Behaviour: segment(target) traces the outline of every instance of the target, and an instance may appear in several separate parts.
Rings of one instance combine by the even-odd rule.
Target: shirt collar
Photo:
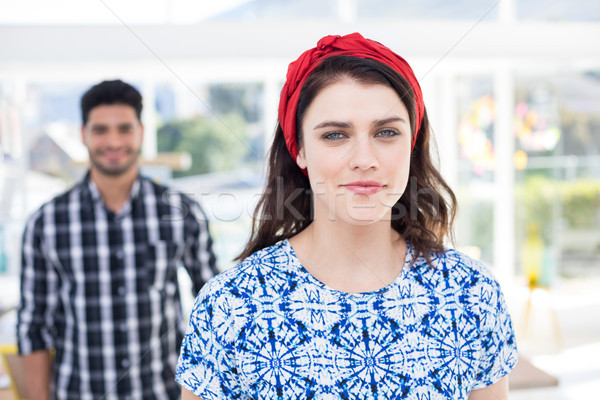
[[[98,189],[96,185],[90,178],[90,172],[89,169],[84,178],[80,183],[80,188],[83,194],[83,198],[88,201],[92,204],[100,203],[104,205],[102,198]],[[141,179],[141,175],[138,173],[130,191],[128,201],[123,208],[121,213],[131,210],[131,204],[138,199],[141,195],[142,190]]]

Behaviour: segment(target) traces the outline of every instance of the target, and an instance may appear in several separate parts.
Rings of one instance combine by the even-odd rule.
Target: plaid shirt
[[[56,348],[51,394],[57,399],[176,399],[181,391],[173,378],[184,328],[177,279],[177,267],[183,263],[191,277],[195,293],[217,272],[206,218],[198,203],[140,176],[133,185],[129,200],[118,215],[107,209],[88,173],[84,179],[70,190],[42,206],[27,223],[23,238],[20,304],[18,314],[17,338],[21,355],[38,350]]]

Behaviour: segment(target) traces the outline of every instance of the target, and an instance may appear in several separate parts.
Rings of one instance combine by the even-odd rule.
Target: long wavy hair
[[[452,240],[452,228],[456,211],[456,197],[433,163],[428,117],[425,111],[415,145],[411,153],[409,177],[407,188],[392,210],[391,227],[405,239],[411,242],[417,254],[422,254],[430,263],[430,254],[442,252],[444,248],[444,240],[448,237]],[[270,151],[265,189],[255,209],[251,234],[246,246],[236,260],[242,260],[257,251],[298,234],[313,221],[313,199],[309,180],[292,158],[287,149],[282,128],[278,123]],[[415,108],[413,91],[407,81],[393,69],[375,60],[346,56],[331,56],[323,61],[311,74],[303,85],[297,109],[296,122],[297,142],[300,149],[302,145],[302,122],[307,109],[317,95],[327,86],[348,78],[365,85],[381,84],[390,87],[398,94],[410,116],[411,132],[415,130]]]

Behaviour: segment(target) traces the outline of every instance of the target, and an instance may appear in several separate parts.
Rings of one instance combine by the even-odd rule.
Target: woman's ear
[[[307,166],[306,163],[304,152],[303,148],[300,148],[297,155],[296,160],[297,165],[302,169],[306,169]]]

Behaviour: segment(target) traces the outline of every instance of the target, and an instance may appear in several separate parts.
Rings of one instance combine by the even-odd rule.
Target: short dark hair
[[[445,237],[452,237],[452,229],[456,208],[456,197],[442,177],[432,159],[430,146],[431,134],[427,114],[425,110],[410,161],[409,181],[412,187],[408,187],[392,209],[391,227],[410,242],[418,254],[422,254],[430,262],[430,254],[443,251]],[[241,260],[258,250],[298,234],[312,222],[312,194],[309,180],[298,166],[287,149],[282,128],[278,123],[269,157],[266,187],[255,209],[252,230],[248,242],[236,260]],[[311,74],[303,85],[296,113],[296,133],[299,150],[302,146],[302,122],[307,109],[317,95],[326,87],[347,78],[366,85],[379,84],[393,88],[404,104],[409,114],[411,127],[414,133],[416,113],[414,95],[410,84],[398,73],[387,65],[375,60],[342,55],[326,58]]]
[[[83,94],[80,104],[81,108],[83,126],[87,123],[90,111],[94,108],[101,105],[107,105],[122,104],[130,106],[135,110],[137,118],[141,121],[142,103],[142,97],[139,91],[129,84],[119,80],[113,80],[109,81],[104,81],[91,87],[88,91]]]

